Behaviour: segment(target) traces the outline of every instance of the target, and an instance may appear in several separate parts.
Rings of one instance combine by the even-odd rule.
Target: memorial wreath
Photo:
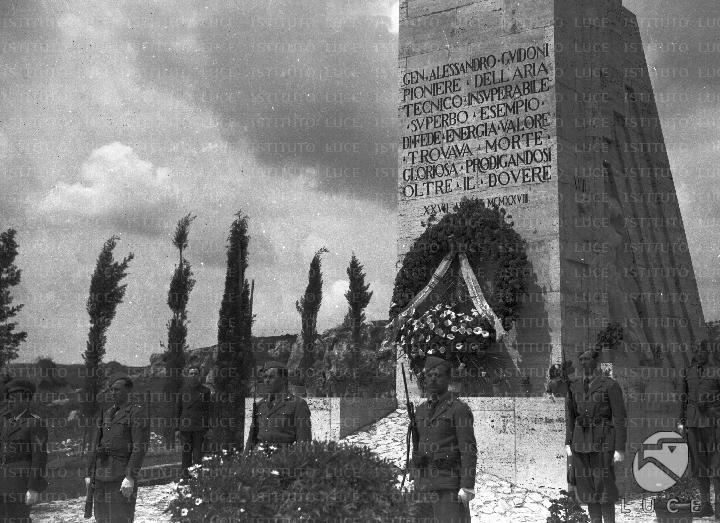
[[[436,222],[432,215],[426,228],[407,253],[396,277],[390,314],[391,321],[391,337],[397,348],[409,358],[411,368],[416,375],[420,375],[426,355],[435,355],[450,360],[457,369],[488,370],[489,359],[493,359],[489,352],[492,343],[508,329],[517,318],[522,297],[527,291],[527,283],[531,269],[525,250],[525,242],[513,228],[513,223],[507,219],[505,210],[496,206],[486,206],[482,200],[463,199],[456,207],[456,212],[448,214]],[[459,270],[467,287],[469,299],[446,298],[444,302],[422,305],[456,259],[459,260]],[[475,274],[482,267],[492,267],[491,284],[480,285]]]

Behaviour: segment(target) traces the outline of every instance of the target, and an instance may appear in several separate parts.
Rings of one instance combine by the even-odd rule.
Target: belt
[[[609,418],[600,417],[596,418],[588,416],[577,416],[575,425],[584,428],[602,426],[612,426],[612,420]]]

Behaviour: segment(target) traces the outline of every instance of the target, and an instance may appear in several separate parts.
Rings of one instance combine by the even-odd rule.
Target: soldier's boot
[[[601,504],[597,503],[588,503],[588,512],[591,523],[602,523],[602,513]]]
[[[701,505],[698,512],[696,513],[695,517],[708,517],[714,515],[714,511],[712,506],[710,502],[710,478],[704,477],[700,477],[698,480],[700,495]]]
[[[603,523],[615,523],[615,507],[614,503],[601,503],[601,508]]]
[[[720,478],[714,476],[713,481],[713,486],[715,497],[715,520],[720,522]]]

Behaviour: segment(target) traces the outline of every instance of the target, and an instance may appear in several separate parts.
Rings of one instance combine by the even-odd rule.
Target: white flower
[[[462,343],[457,343],[455,347],[457,351],[462,351],[464,347],[464,344]]]
[[[490,335],[490,333],[486,331],[483,331],[481,335],[483,336],[481,337],[488,338]]]
[[[199,505],[202,504],[203,500],[201,498],[197,498],[196,500],[195,498],[195,505]]]
[[[478,335],[482,334],[483,330],[481,327],[476,327],[473,329],[473,333],[477,335]]]
[[[452,326],[451,329],[452,332],[458,332],[459,328],[456,326]]]
[[[278,471],[276,470],[272,470],[271,473],[271,475],[274,475],[279,476],[280,475]]]
[[[456,337],[452,334],[450,333],[446,335],[446,338],[452,340]]]
[[[183,508],[181,511],[181,516],[187,516],[188,512],[188,510],[187,508]]]
[[[445,320],[444,324],[447,326],[451,326],[452,325],[452,321],[448,319],[449,320]]]
[[[439,349],[439,350],[441,353],[445,353],[446,350],[444,346],[441,346]]]

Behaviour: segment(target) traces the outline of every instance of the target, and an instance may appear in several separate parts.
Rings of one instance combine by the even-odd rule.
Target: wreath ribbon
[[[496,334],[496,340],[499,341],[507,334],[499,317],[494,312],[487,302],[482,291],[465,253],[461,251],[458,255],[460,262],[461,273],[468,289],[468,291],[474,306],[478,311],[488,317],[493,321]]]
[[[500,341],[507,333],[500,319],[494,312],[484,297],[480,286],[467,258],[466,254],[462,252],[458,253],[451,251],[442,260],[431,277],[428,283],[409,303],[388,326],[391,335],[387,339],[392,340],[396,339],[398,331],[415,308],[423,302],[432,292],[442,279],[452,264],[453,258],[457,254],[460,262],[461,274],[467,286],[474,307],[481,313],[492,320],[496,333],[496,340]]]

